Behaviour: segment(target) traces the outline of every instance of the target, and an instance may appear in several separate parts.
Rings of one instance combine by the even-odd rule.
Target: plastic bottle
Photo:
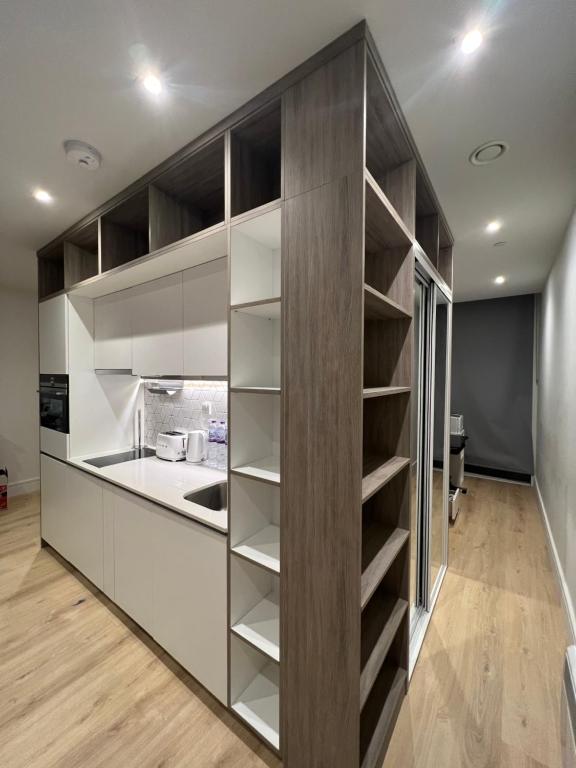
[[[225,471],[227,467],[227,424],[226,420],[220,420],[217,432],[218,436],[219,464],[219,469]]]
[[[209,423],[208,440],[209,438],[208,449],[208,456],[206,464],[209,466],[213,467],[217,466],[218,459],[217,422],[215,419],[210,419]]]

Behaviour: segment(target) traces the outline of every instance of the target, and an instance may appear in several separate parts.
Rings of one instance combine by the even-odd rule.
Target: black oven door
[[[40,425],[45,428],[67,434],[69,433],[68,383],[68,375],[41,375],[39,392],[40,402]]]

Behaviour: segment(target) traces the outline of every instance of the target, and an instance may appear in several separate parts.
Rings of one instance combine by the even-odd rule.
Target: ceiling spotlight
[[[142,78],[142,84],[145,89],[151,94],[155,96],[159,95],[163,89],[163,84],[160,78],[156,75],[150,72]]]
[[[47,191],[38,187],[33,193],[33,197],[39,202],[44,204],[48,204],[53,202],[53,198],[51,194]]]
[[[479,48],[483,41],[483,35],[478,29],[474,29],[466,34],[463,38],[461,44],[461,49],[463,53],[468,54],[473,52]]]
[[[489,222],[486,227],[486,232],[492,234],[490,233],[495,233],[499,231],[500,230],[502,225],[500,221],[498,220],[494,220],[490,222]]]
[[[506,280],[505,276],[501,275],[498,276],[494,278],[494,283],[498,285],[501,285],[505,283],[507,281]]]

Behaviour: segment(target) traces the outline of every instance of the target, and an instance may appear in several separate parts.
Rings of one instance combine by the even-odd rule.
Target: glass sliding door
[[[451,309],[450,303],[425,269],[417,269],[416,275],[413,320],[414,346],[411,427],[412,438],[411,475],[412,508],[411,529],[411,589],[410,600],[411,622],[411,659],[417,655],[426,625],[447,564],[448,516],[448,418],[449,356]]]

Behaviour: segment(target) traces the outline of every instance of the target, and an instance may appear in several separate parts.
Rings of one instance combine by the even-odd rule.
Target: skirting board
[[[562,596],[568,628],[572,643],[576,643],[576,616],[573,603],[570,594],[563,569],[553,536],[547,513],[544,505],[537,478],[534,484],[536,491],[539,506],[543,519],[547,537],[549,551],[554,565],[558,582]]]
[[[40,489],[40,477],[14,482],[8,482],[8,496],[16,496],[38,492]]]

